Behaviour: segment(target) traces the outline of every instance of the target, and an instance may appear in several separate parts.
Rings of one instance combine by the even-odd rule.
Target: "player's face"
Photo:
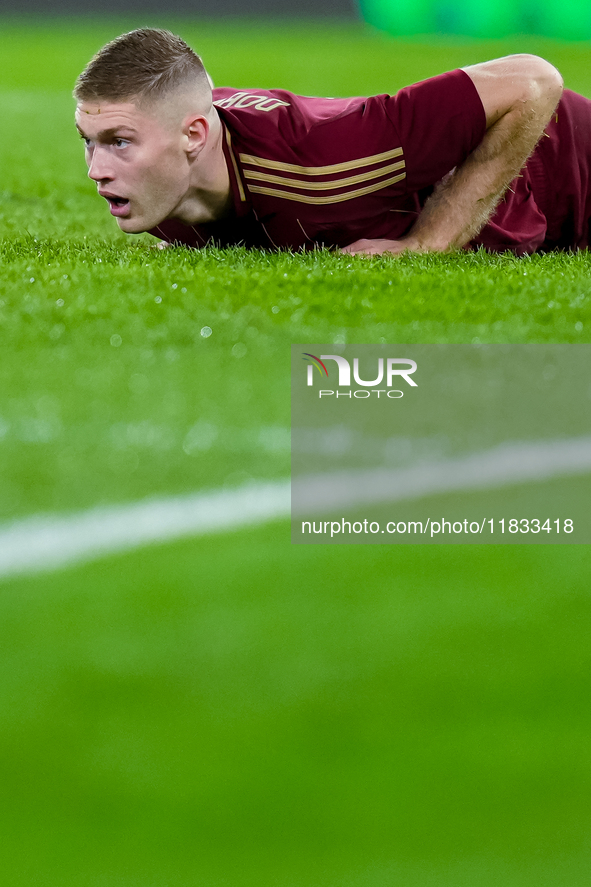
[[[157,109],[149,112],[130,102],[115,103],[105,102],[81,102],[76,109],[76,125],[85,143],[85,153],[89,177],[97,183],[98,193],[108,201],[111,214],[115,217],[120,228],[127,233],[138,233],[152,228],[173,215],[186,193],[189,185],[189,167],[185,151],[181,124],[176,125]]]

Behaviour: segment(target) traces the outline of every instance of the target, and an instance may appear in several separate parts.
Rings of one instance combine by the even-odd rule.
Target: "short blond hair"
[[[184,85],[192,83],[200,90],[210,91],[210,82],[200,57],[179,37],[167,30],[142,28],[124,34],[107,43],[91,60],[76,80],[74,95],[78,102],[98,100],[122,101],[132,98],[150,100],[159,99]]]

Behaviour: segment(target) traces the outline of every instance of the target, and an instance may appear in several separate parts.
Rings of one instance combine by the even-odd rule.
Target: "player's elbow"
[[[516,66],[519,70],[523,92],[520,101],[543,108],[549,108],[550,114],[558,103],[561,97],[563,89],[563,79],[559,71],[550,62],[538,56],[526,54],[515,57]]]
[[[562,77],[555,67],[543,58],[528,54],[521,54],[504,57],[464,68],[465,72],[470,76],[477,90],[485,111],[487,130],[507,114],[520,118],[524,116],[548,121],[560,99],[563,87]]]

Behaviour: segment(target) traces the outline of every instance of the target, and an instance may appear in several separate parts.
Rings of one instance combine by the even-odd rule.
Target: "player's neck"
[[[223,132],[221,122],[216,112],[213,116],[207,144],[196,161],[191,172],[189,188],[183,200],[177,217],[188,224],[202,224],[222,219],[232,212],[232,198],[229,174],[222,147]]]

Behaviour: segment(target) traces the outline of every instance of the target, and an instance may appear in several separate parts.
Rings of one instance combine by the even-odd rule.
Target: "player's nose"
[[[111,181],[113,178],[113,172],[108,161],[108,159],[103,152],[95,148],[89,163],[88,170],[88,177],[97,182],[102,181]]]

